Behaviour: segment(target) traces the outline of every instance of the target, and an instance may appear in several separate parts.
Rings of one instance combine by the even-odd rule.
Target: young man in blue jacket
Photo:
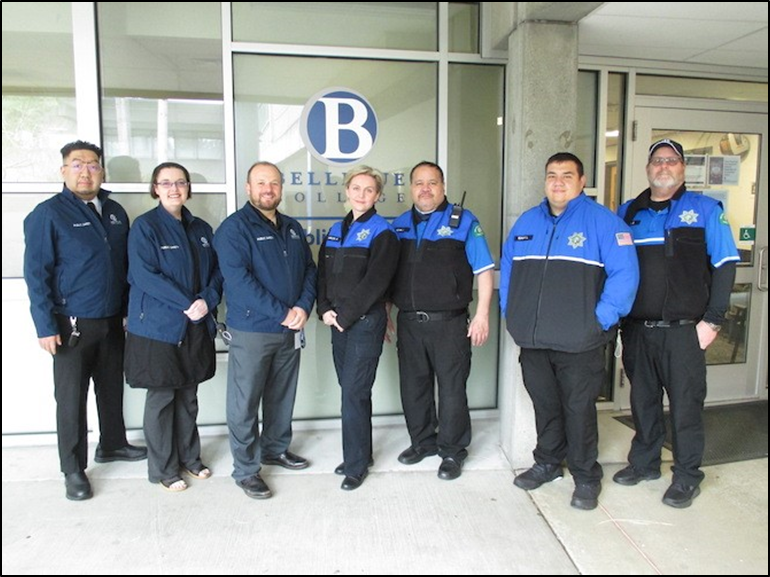
[[[234,464],[233,477],[248,497],[259,499],[271,498],[272,492],[260,475],[261,464],[276,465],[289,469],[303,469],[309,465],[307,460],[289,451],[292,434],[291,426],[299,369],[301,343],[305,341],[303,330],[315,301],[317,272],[304,230],[298,222],[276,210],[282,199],[282,175],[277,166],[267,162],[257,162],[249,169],[246,186],[249,202],[223,222],[215,234],[214,243],[224,281],[228,329],[231,335],[229,357],[226,413]],[[263,429],[260,437],[258,423],[258,408],[263,397]]]
[[[676,508],[687,508],[698,495],[704,475],[700,470],[705,440],[702,410],[707,391],[705,350],[716,338],[728,307],[739,256],[721,203],[704,195],[685,190],[685,154],[680,143],[665,138],[650,146],[646,170],[650,186],[637,197],[621,206],[619,214],[630,226],[639,257],[641,284],[632,309],[622,328],[624,366],[631,383],[631,407],[636,430],[628,457],[629,465],[614,475],[613,480],[623,486],[660,478],[661,450],[666,436],[663,407],[663,388],[667,393],[673,429],[673,481],[663,497],[663,503]]]
[[[130,222],[124,208],[108,197],[109,193],[101,188],[104,177],[101,148],[88,142],[76,141],[61,148],[63,163],[61,169],[64,185],[62,192],[39,204],[24,221],[25,240],[24,273],[31,305],[31,311],[41,348],[53,356],[54,390],[57,403],[57,435],[61,469],[65,475],[66,497],[72,501],[92,498],[92,490],[85,472],[87,465],[87,395],[89,380],[93,378],[100,424],[100,440],[94,459],[99,463],[119,460],[134,461],[146,458],[146,448],[128,445],[123,416],[123,352],[124,342],[123,319],[126,311],[127,238]]]
[[[615,338],[618,322],[631,308],[639,281],[638,263],[629,228],[619,217],[584,194],[585,178],[582,163],[574,154],[563,152],[552,156],[546,163],[545,200],[518,218],[504,246],[501,267],[500,299],[508,330],[521,350],[520,359],[524,384],[533,402],[537,429],[537,445],[534,451],[535,465],[515,478],[514,484],[522,489],[531,490],[562,476],[562,462],[565,458],[575,483],[571,506],[588,510],[597,508],[603,471],[598,461],[598,430],[595,404],[604,379],[606,344]]]

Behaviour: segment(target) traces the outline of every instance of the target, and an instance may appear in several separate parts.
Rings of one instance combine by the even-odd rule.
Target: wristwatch
[[[722,326],[723,325],[716,324],[711,322],[705,321],[706,323],[713,331],[718,332],[721,330]]]

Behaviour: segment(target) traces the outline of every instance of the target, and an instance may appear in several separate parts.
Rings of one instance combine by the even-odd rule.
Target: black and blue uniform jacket
[[[39,338],[56,335],[59,331],[54,314],[86,318],[104,318],[125,314],[127,295],[127,240],[129,228],[129,218],[121,205],[108,198],[109,192],[102,189],[98,194],[102,207],[101,219],[74,193],[64,186],[62,192],[39,204],[24,220],[25,243],[24,274],[30,300],[32,317]]]
[[[317,312],[320,319],[324,314],[332,309],[337,313],[337,323],[344,329],[351,326],[374,306],[385,302],[389,286],[398,264],[399,252],[398,240],[391,225],[372,208],[354,222],[352,211],[340,222],[334,224],[325,239],[319,252],[318,275],[318,297]]]
[[[206,322],[211,338],[216,334],[215,310],[221,299],[222,279],[213,245],[213,232],[211,226],[204,221],[193,216],[187,208],[182,207],[182,221],[177,220],[160,205],[136,219],[130,232],[128,245],[129,259],[128,279],[130,287],[127,329],[132,334],[177,345],[183,340],[189,320],[183,311],[200,298],[206,301],[210,313],[199,322]]]
[[[449,311],[466,309],[472,300],[473,276],[494,267],[480,224],[471,211],[464,209],[457,228],[450,226],[450,218],[453,206],[446,200],[431,214],[425,225],[422,237],[418,239],[418,228],[414,208],[402,214],[392,223],[400,242],[400,256],[398,268],[392,284],[392,299],[401,311]]]
[[[688,191],[683,185],[670,200],[667,208],[656,210],[651,206],[651,192],[648,188],[636,198],[622,205],[617,213],[630,225],[643,274],[639,291],[629,317],[654,320],[698,320],[702,318],[709,322],[721,324],[728,306],[735,274],[735,263],[740,260],[731,231],[720,202],[705,195]]]
[[[616,325],[631,309],[639,281],[639,272],[637,258],[628,226],[613,213],[582,193],[570,201],[564,211],[556,217],[551,214],[547,199],[525,213],[516,221],[504,246],[501,267],[500,299],[508,330],[520,347],[577,353],[587,351],[603,345],[614,337]]]

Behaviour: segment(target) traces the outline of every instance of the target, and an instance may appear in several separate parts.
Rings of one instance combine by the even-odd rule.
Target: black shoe
[[[287,469],[295,470],[307,468],[309,464],[308,460],[304,458],[292,453],[287,450],[279,455],[270,457],[262,457],[261,462],[264,465],[275,465],[283,467]]]
[[[695,498],[700,494],[700,490],[699,486],[690,486],[677,482],[673,482],[664,494],[662,501],[665,504],[675,508],[686,508],[690,506]]]
[[[85,472],[81,471],[77,473],[65,474],[65,478],[66,496],[68,500],[79,501],[90,499],[93,495],[90,483],[88,478],[85,473]]]
[[[571,506],[583,510],[590,510],[595,509],[598,505],[598,497],[601,491],[601,483],[578,483],[574,490],[571,501]]]
[[[147,458],[147,448],[135,446],[128,444],[123,447],[113,450],[103,450],[98,444],[95,454],[95,461],[98,463],[103,463],[117,461],[139,461]]]
[[[239,487],[243,489],[244,492],[248,497],[256,499],[267,499],[272,497],[272,492],[268,486],[258,473],[245,479],[236,482]]]
[[[452,457],[447,457],[443,459],[438,471],[438,478],[445,480],[453,480],[462,475],[462,462]]]
[[[425,458],[429,456],[433,456],[438,454],[438,448],[427,449],[419,446],[415,447],[411,446],[403,451],[398,457],[398,461],[406,465],[412,465],[420,462]]]
[[[531,490],[536,489],[543,484],[554,480],[563,476],[563,471],[561,465],[547,464],[542,464],[536,463],[534,466],[523,473],[515,477],[514,481],[514,485],[525,490]]]
[[[356,489],[360,487],[368,474],[368,470],[365,470],[363,474],[359,476],[346,476],[343,481],[341,485],[341,490],[351,491]]]
[[[613,476],[613,481],[621,485],[630,486],[637,485],[639,482],[649,480],[655,480],[661,477],[660,471],[641,470],[636,468],[632,465],[628,465]]]
[[[341,476],[345,474],[344,471],[345,464],[344,461],[341,463],[335,468],[334,473]],[[374,464],[374,460],[371,456],[367,464],[367,467],[372,467]]]

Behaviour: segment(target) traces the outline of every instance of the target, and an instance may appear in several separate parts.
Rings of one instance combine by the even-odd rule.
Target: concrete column
[[[562,151],[573,151],[573,140],[576,127],[578,54],[577,24],[572,22],[546,22],[535,20],[525,20],[518,23],[508,39],[507,109],[506,160],[507,174],[505,196],[505,239],[516,219],[526,210],[540,202],[544,196],[545,161],[553,154]],[[533,463],[532,452],[536,443],[534,413],[530,399],[524,387],[518,362],[519,350],[507,332],[502,330],[500,349],[500,386],[501,444],[513,468],[527,468]]]

